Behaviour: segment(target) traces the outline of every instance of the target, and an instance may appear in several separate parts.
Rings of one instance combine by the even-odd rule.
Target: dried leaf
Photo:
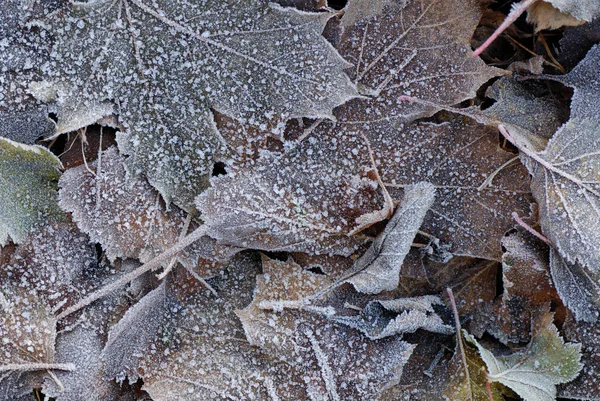
[[[515,352],[510,355],[497,357],[481,345],[471,336],[466,333],[465,338],[471,343],[476,345],[482,358],[488,369],[488,381],[501,383],[513,390],[526,401],[555,401],[557,393],[556,385],[569,382],[576,378],[583,366],[580,362],[581,356],[581,344],[564,343],[552,321],[554,315],[546,311],[538,316],[532,330],[532,340],[524,350]]]
[[[329,117],[334,107],[357,95],[356,89],[343,72],[346,63],[320,34],[331,14],[311,14],[257,0],[229,4],[214,0],[198,3],[185,0],[163,0],[151,3],[144,0],[132,0],[122,4],[103,0],[85,3],[63,3],[59,10],[39,17],[40,35],[52,37],[53,46],[49,61],[37,72],[41,74],[35,85],[54,89],[59,110],[59,126],[69,123],[69,116],[92,110],[95,117],[105,114],[104,102],[113,102],[128,131],[118,135],[119,149],[130,157],[127,161],[128,172],[133,176],[143,172],[169,203],[172,199],[186,210],[193,211],[193,198],[205,189],[217,153],[224,149],[224,144],[216,129],[209,107],[251,124],[268,126],[273,115],[285,119],[302,116]],[[47,89],[41,98],[51,100]],[[36,32],[27,32],[27,36],[36,36]]]
[[[596,149],[600,148],[600,138],[597,134],[600,130],[600,120],[594,107],[594,79],[598,78],[597,68],[591,66],[598,65],[597,59],[600,55],[600,47],[596,46],[588,55],[583,63],[561,80],[576,86],[571,106],[571,119],[556,132],[542,152],[534,151],[518,137],[512,138],[520,149],[522,159],[533,177],[531,186],[533,194],[540,207],[540,222],[543,232],[556,246],[561,255],[570,263],[580,263],[595,281],[600,280],[600,249],[597,245],[600,241],[600,233],[597,229],[600,223],[600,158]]]
[[[584,20],[577,19],[568,13],[562,12],[545,1],[541,1],[531,5],[527,11],[528,13],[527,18],[527,22],[534,25],[536,32],[547,29],[552,30],[560,28],[564,26],[576,26],[584,24]]]
[[[600,399],[600,372],[597,370],[600,363],[600,328],[597,321],[589,323],[576,320],[571,314],[568,313],[563,329],[565,340],[574,342],[581,343],[582,347],[582,355],[581,360],[583,367],[579,376],[573,381],[563,385],[559,386],[558,397],[581,400],[595,400]]]
[[[144,263],[155,257],[176,243],[186,228],[186,213],[175,206],[171,211],[167,211],[158,193],[142,178],[136,176],[128,181],[123,163],[125,159],[119,155],[115,147],[101,153],[96,162],[70,169],[60,178],[60,207],[71,213],[79,228],[90,236],[91,240],[100,243],[109,259],[113,261],[117,258],[135,258]],[[207,237],[203,238],[178,256],[178,260],[188,268],[195,268],[199,261],[202,265],[199,274],[204,277],[209,277],[222,267],[221,263],[227,260],[238,250],[215,246],[215,241]]]
[[[215,177],[212,181],[212,187],[197,198],[197,205],[209,230],[209,235],[223,244],[270,251],[292,251],[349,255],[366,240],[347,236],[357,226],[356,218],[381,207],[374,178],[360,174],[360,168],[343,163],[347,155],[341,153],[342,144],[331,143],[330,147],[317,147],[306,141],[283,154],[265,153],[254,168],[232,175]]]
[[[594,0],[544,0],[551,4],[562,12],[571,14],[578,19],[590,22],[600,16],[600,5]]]
[[[365,333],[370,339],[375,340],[398,334],[412,333],[420,329],[443,334],[450,334],[454,332],[454,328],[446,324],[436,312],[435,306],[443,305],[442,299],[436,296],[427,295],[421,297],[396,299],[392,300],[378,300],[369,302],[358,317],[332,317],[334,321],[346,324]]]
[[[358,291],[371,294],[394,290],[398,285],[400,269],[404,259],[408,253],[414,238],[421,225],[426,213],[434,202],[435,194],[435,187],[428,183],[422,182],[406,188],[404,192],[403,200],[386,226],[385,230],[373,242],[371,246],[356,262],[352,270],[351,274],[345,275],[344,281],[351,283]]]
[[[502,276],[504,291],[501,298],[483,305],[475,315],[469,327],[472,333],[481,336],[485,330],[505,344],[511,343],[516,344],[529,342],[531,338],[531,321],[551,304],[560,304],[560,299],[552,283],[549,269],[546,245],[529,235],[514,233],[504,238],[502,243],[506,250],[503,256],[502,271]]]
[[[296,263],[263,260],[264,274],[257,277],[257,285],[252,303],[244,309],[237,312],[243,324],[248,340],[263,349],[266,354],[295,366],[296,371],[304,377],[311,399],[351,400],[375,399],[381,391],[398,381],[404,365],[415,347],[395,337],[374,341],[370,341],[353,329],[332,323],[317,315],[304,311],[305,299],[328,284],[329,280],[323,276],[302,270]],[[319,307],[315,306],[314,310],[318,311]]]
[[[39,146],[31,146],[18,143],[5,138],[0,138],[0,246],[4,246],[9,238],[16,243],[21,243],[31,231],[48,221],[55,221],[63,218],[63,214],[60,210],[57,203],[57,181],[60,176],[59,169],[61,165],[60,161],[46,149]]]
[[[592,323],[597,322],[600,315],[600,287],[597,280],[593,279],[586,270],[576,263],[572,264],[565,261],[556,250],[551,249],[550,254],[550,267],[552,276],[556,289],[562,301],[574,314],[577,320]]]

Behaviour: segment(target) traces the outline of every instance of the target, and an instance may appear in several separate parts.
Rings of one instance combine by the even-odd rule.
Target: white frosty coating
[[[60,388],[54,378],[47,375],[44,379],[42,391],[46,396],[53,397],[58,401],[122,401],[133,400],[133,396],[119,396],[119,387],[115,382],[104,379],[100,354],[102,350],[102,337],[97,334],[95,330],[78,327],[72,332],[63,333],[57,338],[56,355],[56,361],[72,363],[75,368],[72,372],[62,372],[58,371],[54,373],[64,388]]]
[[[366,213],[381,209],[376,181],[362,172],[361,167],[369,168],[369,162],[352,160],[358,155],[367,156],[363,138],[348,143],[335,138],[332,142],[328,139],[321,141],[312,139],[304,141],[284,154],[264,153],[253,168],[230,176],[215,177],[212,181],[212,187],[197,198],[197,205],[202,214],[202,218],[209,227],[209,235],[222,243],[249,248],[273,251],[297,251],[311,253],[351,254],[365,240],[347,236],[355,227],[356,218]],[[353,151],[348,153],[348,146],[353,146]]]
[[[60,161],[46,149],[39,146],[31,146],[17,143],[5,138],[0,138],[0,246],[5,245],[9,238],[16,243],[22,242],[32,229],[49,220],[61,219],[63,214],[58,207],[57,200],[57,181],[60,175],[58,170],[61,166]]]
[[[454,332],[454,328],[446,324],[434,310],[433,305],[444,305],[440,296],[426,295],[420,297],[396,299],[392,300],[370,301],[358,317],[333,317],[334,321],[346,324],[363,332],[371,339],[375,340],[399,334],[412,333],[420,329],[443,334],[450,334]],[[389,312],[399,313],[396,317],[390,319]]]
[[[496,357],[481,345],[467,332],[463,331],[466,341],[476,345],[482,358],[488,369],[487,378],[493,382],[500,382],[514,391],[526,401],[555,401],[557,392],[555,385],[568,382],[576,378],[583,366],[580,362],[581,354],[581,344],[565,344],[552,323],[553,314],[547,312],[539,316],[533,331],[531,343],[523,350],[507,356]]]
[[[135,258],[144,263],[150,260],[177,242],[185,227],[186,213],[175,206],[168,212],[155,189],[142,177],[134,177],[130,180],[126,180],[126,173],[123,165],[124,157],[120,156],[114,147],[103,152],[100,159],[88,164],[91,172],[83,165],[68,170],[60,179],[60,206],[67,211],[72,213],[73,219],[81,230],[90,236],[92,241],[100,243],[109,259],[113,261],[117,258]],[[189,268],[195,268],[200,258],[204,263],[204,270],[198,273],[203,277],[209,277],[220,267],[220,263],[229,259],[238,250],[229,248],[217,247],[214,240],[205,237],[178,256],[178,260]]]
[[[592,279],[586,271],[578,264],[570,264],[565,261],[556,250],[551,249],[550,254],[550,269],[556,289],[562,301],[574,314],[577,320],[587,322],[593,323],[597,322],[600,315],[600,287],[597,280]]]
[[[250,124],[269,126],[274,116],[285,120],[297,116],[330,117],[334,107],[357,95],[357,90],[342,70],[348,65],[321,35],[329,15],[307,13],[270,4],[260,0],[246,0],[232,4],[216,0],[189,1],[185,0],[129,0],[125,1],[98,1],[91,3],[64,3],[61,10],[39,17],[40,35],[52,38],[53,46],[46,62],[35,63],[36,71],[44,81],[51,82],[59,89],[58,103],[59,131],[79,126],[68,116],[82,117],[82,110],[95,110],[84,119],[87,123],[107,111],[106,102],[113,103],[128,132],[119,134],[117,140],[121,151],[131,156],[127,163],[130,175],[145,174],[169,203],[172,199],[189,211],[193,211],[193,197],[204,190],[217,153],[224,153],[226,145],[215,128],[210,107]]]
[[[308,395],[294,399],[327,400],[333,399],[348,400],[366,400],[377,399],[377,395],[385,388],[396,383],[414,347],[397,337],[376,341],[370,341],[355,330],[328,321],[322,317],[298,310],[260,310],[262,304],[283,304],[287,302],[295,302],[301,306],[303,300],[329,283],[328,278],[304,270],[294,262],[280,262],[263,258],[264,274],[257,277],[257,285],[252,303],[242,310],[236,312],[242,321],[247,338],[250,343],[261,348],[265,353],[294,367],[293,374],[303,377]],[[293,401],[293,393],[278,392],[280,399]]]
[[[27,92],[28,82],[37,79],[35,68],[45,63],[48,59],[49,47],[49,42],[46,37],[28,34],[29,29],[24,26],[26,20],[32,17],[33,4],[27,4],[20,0],[5,0],[0,3],[0,51],[1,55],[0,60],[0,135],[25,143],[32,144],[40,136],[46,137],[52,135],[55,130],[55,123],[48,117],[48,113],[52,111],[51,107],[42,106]],[[35,3],[35,7],[39,10],[51,5]]]
[[[435,187],[431,184],[423,182],[406,188],[403,200],[386,226],[385,230],[377,238],[363,256],[357,260],[353,268],[355,272],[352,277],[345,279],[350,283],[360,292],[372,294],[393,290],[398,286],[400,269],[404,259],[409,251],[414,238],[422,223],[425,215],[434,202],[435,196]]]
[[[545,0],[561,11],[567,13],[569,13],[578,19],[590,22],[600,16],[600,3],[596,0]]]
[[[402,199],[402,188],[421,181],[432,182],[437,188],[436,202],[425,221],[424,230],[451,245],[450,252],[498,260],[502,254],[499,239],[512,225],[509,213],[516,210],[526,213],[529,205],[524,194],[529,191],[526,185],[519,186],[520,178],[526,181],[526,172],[515,163],[501,170],[491,186],[480,187],[487,177],[514,156],[499,149],[495,133],[485,128],[456,120],[440,126],[407,123],[421,116],[434,113],[441,108],[399,101],[399,96],[408,95],[443,105],[458,103],[473,96],[483,83],[501,73],[477,59],[473,59],[469,41],[480,17],[479,4],[472,0],[430,1],[407,0],[374,16],[369,12],[353,24],[345,27],[343,36],[337,47],[343,57],[355,65],[349,72],[360,88],[372,96],[368,98],[354,99],[335,110],[336,124],[322,124],[311,137],[318,141],[336,141],[354,145],[364,134],[371,142],[376,162],[384,182],[396,200]],[[386,1],[356,0],[348,8],[380,8]],[[348,146],[346,153],[355,152],[355,146]]]
[[[27,382],[32,379],[30,375],[21,376],[23,372],[36,370],[35,365],[42,364],[50,364],[54,362],[56,331],[56,320],[49,307],[42,299],[27,289],[11,287],[3,280],[0,296],[0,399],[8,401],[26,392],[31,392],[31,383],[28,387]],[[5,371],[5,367],[10,369]]]
[[[572,315],[568,314],[562,329],[566,340],[577,343],[581,343],[583,352],[581,360],[584,366],[579,375],[575,380],[560,387],[557,395],[562,398],[578,400],[591,400],[600,398],[600,383],[598,380],[598,367],[600,364],[600,326],[595,322],[591,323],[576,321]]]

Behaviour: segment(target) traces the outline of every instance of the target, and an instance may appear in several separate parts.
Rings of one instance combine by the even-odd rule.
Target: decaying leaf
[[[52,37],[53,44],[49,62],[37,71],[39,80],[23,80],[48,89],[40,95],[38,90],[32,90],[42,100],[52,100],[48,94],[54,92],[58,106],[58,126],[66,125],[71,114],[80,115],[83,110],[96,116],[104,114],[105,101],[116,105],[116,111],[128,130],[118,136],[119,149],[130,157],[127,161],[128,172],[133,175],[143,172],[169,203],[172,199],[186,210],[193,211],[193,198],[205,189],[217,153],[222,153],[225,144],[215,128],[210,107],[251,124],[268,125],[274,115],[286,119],[294,117],[330,117],[334,107],[357,95],[356,89],[343,72],[346,63],[320,34],[331,14],[312,14],[257,0],[229,4],[217,1],[162,0],[158,2],[135,0],[121,2],[101,1],[61,3],[58,10],[39,17],[39,35]],[[26,32],[34,37],[38,32]]]
[[[503,256],[502,275],[504,292],[500,298],[481,306],[469,327],[472,333],[478,336],[483,335],[483,331],[487,331],[505,344],[511,343],[516,344],[529,342],[531,338],[531,321],[551,304],[560,304],[560,299],[552,283],[547,254],[547,247],[531,236],[519,233],[514,233],[504,238],[502,243],[506,250]]]
[[[414,238],[421,225],[425,215],[433,203],[435,195],[435,187],[428,183],[422,182],[406,188],[403,199],[390,220],[387,224],[385,229],[373,242],[370,248],[357,260],[350,273],[344,276],[344,281],[351,283],[359,292],[374,294],[395,289],[398,285],[400,269],[404,259],[409,251]]]
[[[561,12],[551,4],[545,1],[540,1],[531,5],[528,10],[527,21],[535,26],[536,32],[547,29],[554,30],[566,26],[576,26],[584,24],[584,20],[577,19],[567,12]]]
[[[571,14],[578,19],[590,22],[600,16],[600,5],[594,0],[543,0],[548,2],[562,12]]]
[[[187,213],[176,207],[168,212],[157,191],[152,188],[145,179],[138,177],[127,180],[123,163],[125,159],[117,153],[116,147],[100,153],[100,158],[91,163],[70,169],[60,178],[60,206],[72,214],[74,220],[82,231],[89,235],[91,240],[101,244],[108,258],[113,261],[117,258],[135,258],[145,263],[176,243],[181,236],[186,234],[190,224],[186,224]],[[224,262],[239,250],[216,246],[215,241],[207,237],[203,238],[178,256],[178,260],[188,268],[195,268],[199,262],[202,266],[200,274],[204,277],[209,277],[222,266],[219,262]]]
[[[580,343],[582,352],[581,362],[583,363],[583,368],[580,375],[574,380],[559,387],[558,396],[563,398],[582,400],[595,400],[600,399],[600,373],[598,369],[600,362],[600,330],[597,321],[589,323],[576,320],[572,314],[568,314],[564,324],[563,329],[565,340]]]
[[[576,378],[583,366],[580,361],[581,357],[581,344],[564,343],[552,321],[554,314],[547,312],[538,315],[532,329],[532,340],[526,348],[506,356],[497,357],[477,342],[473,336],[465,333],[467,341],[476,345],[482,358],[486,365],[488,370],[487,376],[489,381],[501,383],[513,390],[526,401],[553,401],[556,397],[558,384],[570,382]]]
[[[63,215],[57,204],[57,182],[60,176],[59,169],[61,165],[60,161],[46,149],[40,146],[31,146],[18,143],[5,138],[0,138],[0,246],[4,246],[9,238],[16,243],[21,243],[31,231],[46,222],[60,220]]]
[[[358,317],[332,317],[334,321],[346,324],[363,332],[371,339],[375,340],[398,334],[412,333],[420,329],[443,334],[450,334],[454,332],[454,328],[446,324],[436,312],[434,306],[444,305],[442,299],[436,296],[429,295],[415,298],[405,298],[390,300],[382,300],[369,302]]]
[[[331,308],[307,305],[306,299],[329,283],[326,277],[302,270],[300,266],[292,262],[280,262],[263,259],[263,275],[258,276],[253,301],[244,309],[236,312],[242,321],[246,335],[251,344],[259,346],[265,353],[294,366],[307,384],[307,393],[314,399],[350,400],[377,399],[376,395],[399,380],[403,368],[414,347],[396,336],[374,341],[369,340],[355,330],[329,321],[319,315]]]
[[[345,144],[338,142],[327,142],[327,146],[312,145],[310,141],[305,141],[284,154],[265,153],[253,168],[237,174],[212,178],[212,187],[197,198],[197,205],[209,230],[209,235],[223,244],[272,251],[292,251],[349,255],[361,244],[365,242],[364,238],[347,236],[358,225],[356,219],[365,214],[381,208],[376,180],[349,163],[345,163],[349,156],[341,152]],[[367,151],[363,140],[357,144]],[[365,160],[364,168],[370,167]]]

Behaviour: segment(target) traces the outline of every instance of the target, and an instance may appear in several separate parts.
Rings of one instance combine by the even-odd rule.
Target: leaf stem
[[[475,50],[473,54],[473,58],[476,58],[492,44],[512,23],[534,3],[538,0],[523,0],[519,5],[513,6],[511,11],[503,22],[489,38],[479,47]]]
[[[105,286],[94,292],[74,305],[68,308],[57,316],[58,320],[62,319],[75,312],[89,305],[93,302],[109,294],[130,282],[148,271],[156,269],[162,266],[164,262],[168,261],[179,252],[198,240],[206,234],[208,229],[206,225],[202,225],[185,237],[180,240],[176,244],[148,262],[117,280]]]
[[[467,360],[462,337],[461,332],[461,327],[459,315],[455,300],[452,289],[448,286],[446,290],[450,300],[454,317],[456,330],[457,341],[460,351],[462,360],[465,370],[465,376],[467,383],[469,383],[468,389],[469,391],[470,400],[473,401],[473,396],[470,384],[471,382]]]
[[[26,371],[49,370],[55,370],[72,371],[76,369],[75,365],[71,363],[62,364],[42,363],[25,363],[21,364],[8,364],[0,365],[0,372],[13,371]]]

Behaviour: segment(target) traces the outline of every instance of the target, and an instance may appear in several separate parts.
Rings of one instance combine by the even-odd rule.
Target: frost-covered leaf
[[[36,80],[21,78],[35,86],[33,91],[42,100],[52,100],[50,89],[39,94],[36,87],[52,88],[58,108],[58,126],[71,125],[70,115],[81,117],[84,111],[89,122],[106,112],[103,108],[107,101],[113,104],[128,130],[118,136],[119,150],[131,156],[127,161],[128,170],[133,176],[143,172],[169,203],[172,199],[187,211],[193,211],[193,198],[205,189],[217,153],[223,153],[225,146],[215,127],[210,108],[252,124],[269,126],[272,117],[287,119],[298,116],[329,117],[334,107],[357,95],[356,89],[343,72],[347,64],[320,34],[331,14],[312,14],[258,0],[230,3],[216,1],[161,0],[157,2],[138,0],[119,2],[101,0],[90,2],[63,2],[58,11],[39,16],[39,36],[52,39],[51,59],[35,70],[40,77]],[[37,31],[26,34],[36,36]]]
[[[496,100],[495,104],[482,112],[500,124],[513,125],[534,135],[530,135],[530,142],[537,140],[536,149],[542,150],[545,146],[547,141],[568,118],[562,105],[551,95],[540,93],[540,88],[527,82],[520,83],[511,78],[503,77],[494,83],[486,92],[486,96]]]
[[[45,63],[48,59],[50,49],[46,38],[30,34],[34,28],[26,26],[27,20],[38,15],[39,11],[52,12],[55,8],[55,2],[25,2],[21,0],[7,0],[0,3],[0,50],[2,54],[0,61],[0,136],[22,143],[31,144],[40,137],[51,136],[55,131],[55,124],[49,117],[49,113],[53,111],[49,106],[43,106],[28,93],[28,81],[37,79],[36,67]]]
[[[526,401],[554,401],[557,394],[556,385],[569,382],[576,378],[583,366],[580,362],[581,356],[581,344],[564,343],[552,321],[554,315],[547,311],[538,315],[532,329],[532,340],[526,348],[506,356],[496,356],[477,342],[475,338],[465,333],[467,341],[476,345],[482,358],[488,369],[488,381],[501,383],[513,390]]]
[[[370,166],[365,159],[364,165],[346,164],[347,157],[343,143],[328,142],[326,146],[313,146],[312,141],[305,141],[284,154],[266,152],[253,168],[233,175],[215,177],[212,181],[212,187],[197,198],[197,205],[202,214],[202,218],[209,229],[209,235],[224,244],[271,251],[291,251],[350,255],[365,239],[349,237],[349,233],[358,226],[357,218],[368,213],[382,208],[376,180],[368,174]],[[365,143],[359,141],[358,145],[366,152]]]
[[[72,370],[72,365],[54,364],[56,329],[56,319],[49,306],[42,299],[22,288],[10,287],[3,282],[0,299],[0,400],[8,401],[27,393],[31,393],[33,387],[41,382],[40,372],[49,369],[61,369]]]
[[[572,27],[564,29],[564,34],[559,43],[560,47],[560,51],[557,55],[557,60],[566,68],[570,70],[576,66],[580,61],[584,59],[589,50],[600,41],[600,17],[592,22],[576,27]]]
[[[551,249],[550,254],[550,267],[553,281],[557,291],[562,301],[574,314],[577,320],[592,323],[597,322],[600,315],[600,286],[597,280],[593,279],[586,270],[576,263],[569,263],[564,260],[556,250]]]
[[[427,295],[421,297],[374,301],[368,303],[358,317],[333,317],[334,321],[346,324],[361,331],[373,340],[404,333],[412,333],[419,329],[444,334],[451,334],[455,329],[451,326],[447,325],[437,313],[435,306],[443,305],[443,301],[437,296]]]
[[[581,361],[584,365],[580,375],[573,381],[563,385],[559,386],[558,396],[563,398],[582,400],[596,400],[600,399],[600,372],[597,367],[600,366],[600,328],[597,322],[588,323],[576,320],[572,314],[568,314],[564,324],[563,329],[565,340],[574,342],[581,343],[582,347],[582,354]]]
[[[535,26],[535,31],[537,32],[548,29],[553,30],[566,26],[577,26],[586,23],[583,20],[577,19],[570,14],[565,12],[562,12],[546,1],[539,1],[530,6],[527,11],[527,22]]]
[[[176,243],[186,228],[186,213],[175,206],[171,211],[167,211],[157,191],[152,188],[144,178],[135,177],[127,181],[123,158],[114,147],[100,154],[100,158],[92,163],[67,170],[60,180],[60,206],[67,211],[72,213],[74,220],[82,231],[88,234],[92,241],[100,243],[109,259],[113,261],[117,258],[136,258],[143,262],[147,262]],[[177,257],[187,268],[195,268],[199,262],[202,266],[200,275],[207,277],[222,266],[218,261],[225,262],[237,249],[218,247],[213,239],[204,237]]]
[[[61,165],[60,161],[44,147],[20,144],[4,138],[0,138],[0,245],[5,245],[9,238],[16,243],[21,243],[31,231],[47,221],[60,220],[63,215],[57,204],[57,182],[60,176],[59,169]]]
[[[548,264],[547,247],[538,240],[529,235],[514,233],[503,239],[502,243],[506,251],[503,256],[502,267],[502,279],[504,291],[502,297],[486,304],[482,305],[469,327],[472,333],[481,336],[486,330],[505,344],[511,343],[516,344],[529,342],[531,338],[531,321],[550,304],[560,304],[560,299],[552,283]]]
[[[396,383],[401,374],[403,366],[411,354],[414,347],[396,336],[371,342],[355,330],[328,321],[317,314],[301,311],[306,298],[325,286],[329,281],[326,277],[302,270],[296,263],[263,260],[264,274],[257,277],[257,285],[252,303],[237,313],[242,321],[247,337],[251,344],[259,346],[265,353],[294,366],[296,371],[304,377],[310,399],[353,400],[377,399],[377,395],[388,386]]]
[[[71,363],[75,369],[71,372],[64,372],[58,371],[53,374],[60,382],[62,389],[52,377],[46,376],[44,380],[42,391],[46,396],[53,397],[57,401],[135,401],[133,392],[127,393],[121,390],[120,386],[115,382],[104,378],[100,356],[102,349],[102,339],[95,330],[78,327],[72,332],[63,333],[58,337],[56,347],[56,361],[62,363]]]
[[[544,0],[551,4],[562,12],[571,14],[577,19],[590,22],[600,16],[600,4],[595,0]]]
[[[352,270],[351,275],[347,275],[344,281],[351,283],[358,291],[372,294],[394,290],[398,285],[400,269],[404,259],[409,251],[414,238],[421,225],[426,213],[434,202],[435,194],[435,187],[428,183],[422,182],[406,188],[404,192],[404,196],[393,216],[387,224],[385,229],[373,242],[371,246],[356,262]]]
[[[600,226],[600,153],[596,150],[600,148],[600,118],[594,105],[599,102],[597,90],[600,77],[597,67],[600,56],[600,46],[595,46],[579,66],[560,80],[576,87],[571,106],[571,119],[554,134],[543,151],[537,152],[521,142],[517,135],[513,138],[520,150],[524,162],[533,177],[531,186],[533,194],[540,207],[540,222],[542,231],[556,246],[561,255],[570,263],[580,263],[594,281],[600,281],[600,231],[596,228]]]

